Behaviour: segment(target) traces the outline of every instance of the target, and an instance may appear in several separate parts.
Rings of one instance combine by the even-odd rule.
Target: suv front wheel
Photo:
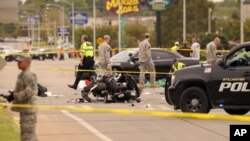
[[[184,91],[180,97],[180,102],[179,100],[180,107],[183,112],[187,112],[202,113],[207,113],[209,112],[211,108],[206,95],[203,89],[202,89],[198,87],[190,87]]]

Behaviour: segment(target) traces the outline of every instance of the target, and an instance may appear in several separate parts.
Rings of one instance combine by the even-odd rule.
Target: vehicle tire
[[[207,113],[211,110],[209,102],[205,93],[201,88],[197,87],[190,87],[184,91],[180,97],[180,102],[179,100],[180,108],[183,112],[203,113]]]
[[[249,109],[224,109],[225,112],[231,115],[244,115],[248,113],[249,111]]]
[[[166,102],[170,105],[172,105],[171,100],[170,102],[170,98],[168,92],[168,87],[169,87],[166,81],[165,88],[165,98]]]
[[[10,56],[6,56],[5,59],[5,61],[10,62],[11,60]]]
[[[52,59],[53,61],[57,59],[57,56],[56,55],[52,55]]]
[[[136,91],[136,97],[140,97],[141,93],[141,91],[138,87],[136,83],[136,82],[131,75],[125,74],[126,75],[127,75],[128,84],[129,82],[131,86],[129,87],[134,88],[132,89]]]
[[[38,58],[40,61],[45,59],[42,58],[45,58],[41,55],[39,55]]]

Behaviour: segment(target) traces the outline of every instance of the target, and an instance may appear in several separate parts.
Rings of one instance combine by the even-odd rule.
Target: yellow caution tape
[[[23,52],[15,53],[11,53],[12,55],[27,54],[60,54],[61,51],[59,50],[55,51],[47,52]],[[77,53],[81,51],[79,50],[69,50],[65,51],[62,52],[66,53]],[[171,48],[157,48],[157,50],[167,50],[171,51]],[[128,50],[135,49],[137,48],[123,48],[120,50]],[[179,49],[177,50],[192,51],[192,49],[191,49]],[[229,52],[229,50],[216,50],[218,51],[225,52]],[[117,48],[113,49],[110,50],[114,51],[119,51],[119,49]],[[199,50],[202,52],[203,52],[207,51],[204,49]],[[94,52],[98,52],[98,50],[94,49]]]
[[[32,67],[32,69],[44,70],[57,71],[67,71],[82,72],[94,72],[109,73],[119,73],[134,74],[140,74],[139,70],[138,72],[136,71],[123,71],[113,70],[111,71],[102,69],[90,70],[78,69],[62,68],[50,67],[52,68],[42,68]],[[143,73],[150,74],[161,74],[166,75],[171,74],[173,73],[157,72],[145,72]],[[7,69],[15,69],[15,67],[4,67]]]
[[[32,105],[14,104],[13,105],[7,104],[0,104],[0,107],[9,107],[28,108],[32,108],[50,110],[64,110],[77,112],[98,113],[106,113],[115,114],[132,115],[136,115],[153,116],[162,117],[181,118],[201,119],[206,120],[218,120],[233,121],[250,122],[250,116],[244,115],[245,116],[235,115],[226,115],[212,114],[192,113],[188,113],[170,112],[152,111],[140,110],[120,109],[112,109],[92,108],[74,107],[60,106],[40,105],[35,105],[37,106]]]

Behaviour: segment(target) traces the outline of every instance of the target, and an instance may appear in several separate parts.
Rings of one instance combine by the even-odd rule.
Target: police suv
[[[189,112],[208,113],[210,109],[217,108],[221,108],[225,110],[228,114],[242,115],[246,114],[250,109],[250,46],[250,42],[248,42],[237,46],[232,49],[214,64],[202,64],[185,68],[176,72],[172,75],[171,82],[171,86],[167,88],[166,84],[165,91],[165,95],[167,103],[174,106],[175,109],[180,109],[184,112]]]

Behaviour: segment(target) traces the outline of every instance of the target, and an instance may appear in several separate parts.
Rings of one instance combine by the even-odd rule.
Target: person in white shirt
[[[192,37],[192,43],[191,48],[193,52],[191,53],[191,57],[195,58],[199,60],[200,60],[200,45],[197,41],[197,39],[194,35],[194,37]]]

